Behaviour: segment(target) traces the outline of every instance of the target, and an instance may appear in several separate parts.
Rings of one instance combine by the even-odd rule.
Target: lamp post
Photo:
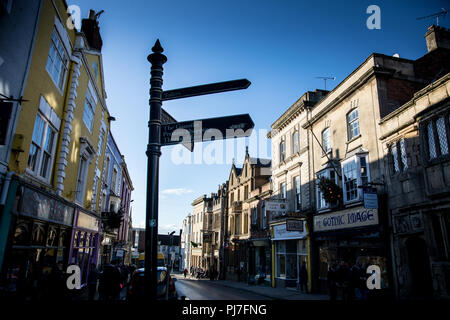
[[[145,259],[144,288],[145,297],[151,300],[156,300],[157,296],[157,249],[158,217],[158,193],[159,183],[158,179],[159,165],[159,160],[161,153],[161,118],[163,65],[168,59],[162,54],[163,50],[158,39],[152,49],[153,53],[149,55],[147,59],[151,63],[150,94],[150,119],[148,124],[149,128],[149,136],[146,154],[148,159],[147,166],[147,185],[146,208],[146,222],[145,245],[146,250]]]

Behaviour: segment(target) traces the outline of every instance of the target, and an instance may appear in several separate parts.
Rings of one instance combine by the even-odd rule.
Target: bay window
[[[361,200],[362,198],[362,188],[357,187],[365,185],[369,182],[369,170],[367,160],[367,155],[357,155],[343,162],[342,167],[342,179],[344,199],[344,203]]]

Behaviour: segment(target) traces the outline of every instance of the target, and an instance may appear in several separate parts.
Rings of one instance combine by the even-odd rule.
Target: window
[[[281,183],[280,186],[280,193],[279,195],[281,199],[286,199],[286,183]]]
[[[51,172],[51,168],[53,164],[53,158],[56,134],[56,131],[45,118],[38,113],[36,118],[28,160],[28,169],[36,175],[50,181]]]
[[[283,162],[285,160],[286,154],[286,150],[285,141],[282,141],[280,144],[280,162]]]
[[[294,198],[295,204],[295,210],[297,211],[301,209],[301,201],[300,184],[300,178],[301,177],[297,176],[294,178],[294,182],[295,200]]]
[[[87,160],[83,157],[80,158],[79,168],[76,191],[75,199],[78,203],[83,204],[86,180],[88,164]]]
[[[318,210],[325,209],[330,207],[329,203],[325,201],[324,196],[322,192],[318,186],[318,183],[322,177],[325,178],[329,179],[333,181],[337,184],[338,184],[337,176],[336,171],[332,168],[327,168],[327,169],[320,171],[322,172],[317,173],[317,183],[316,187],[317,191],[317,208]]]
[[[113,168],[113,173],[111,183],[111,187],[110,187],[113,192],[116,192],[116,185],[117,173],[117,169],[115,168]]]
[[[391,149],[391,153],[393,161],[393,169],[394,173],[398,173],[401,171],[406,171],[408,168],[406,150],[405,142],[404,139],[402,139],[392,144]]]
[[[326,128],[322,133],[322,142],[323,152],[326,153],[330,152],[331,150],[330,130],[330,129],[331,128]]]
[[[429,121],[426,126],[426,139],[428,147],[428,156],[429,160],[430,160],[449,154],[448,139],[449,138],[447,133],[448,127],[448,123],[449,119],[446,117],[439,117],[439,118]]]
[[[356,137],[360,134],[359,125],[358,110],[354,108],[347,116],[348,139],[349,140],[350,140]]]
[[[83,117],[83,120],[86,126],[89,130],[91,132],[92,132],[93,122],[94,122],[95,108],[95,102],[90,92],[90,91],[89,87],[87,90],[85,102]]]
[[[365,185],[369,182],[369,177],[367,159],[367,155],[363,156],[355,156],[345,161],[342,166],[343,191],[344,195],[344,202],[349,202],[359,200],[362,198],[362,189],[357,187]]]
[[[299,152],[299,135],[298,131],[295,131],[292,136],[293,144],[293,152],[294,154],[298,152]]]
[[[262,221],[261,225],[264,230],[266,227],[266,210],[265,205],[263,205],[262,210]]]
[[[63,89],[64,81],[68,63],[68,57],[62,42],[59,37],[55,28],[52,33],[50,46],[49,53],[46,66],[46,69],[57,86],[61,90]]]
[[[257,207],[253,207],[251,210],[251,214],[252,224],[255,225],[257,224]]]

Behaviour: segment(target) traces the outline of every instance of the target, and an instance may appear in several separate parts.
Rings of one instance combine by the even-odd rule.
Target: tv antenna
[[[324,81],[325,89],[326,91],[326,81],[329,80],[334,80],[337,78],[333,77],[316,77],[316,78],[325,80]]]
[[[435,17],[436,19],[436,25],[439,26],[439,17],[442,16],[445,18],[446,13],[447,15],[447,10],[445,8],[441,8],[441,11],[437,13],[421,17],[415,19],[417,20],[421,20],[423,19]]]

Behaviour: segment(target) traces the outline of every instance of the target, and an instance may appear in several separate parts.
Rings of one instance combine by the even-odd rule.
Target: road
[[[243,290],[222,286],[219,282],[206,280],[184,279],[180,277],[177,277],[176,285],[176,289],[179,297],[184,296],[191,300],[269,300],[269,298],[261,295]]]

